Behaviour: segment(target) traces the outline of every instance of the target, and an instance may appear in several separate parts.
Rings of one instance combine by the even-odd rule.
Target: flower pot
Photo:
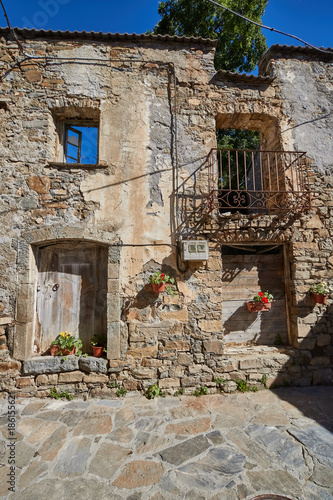
[[[73,347],[71,351],[70,351],[66,349],[62,349],[60,346],[56,345],[51,345],[50,350],[51,357],[52,356],[56,356],[60,351],[61,353],[61,355],[66,356],[75,354],[75,347]]]
[[[161,284],[154,283],[152,284],[153,290],[154,292],[159,293],[164,292],[165,290],[165,283],[159,283]]]
[[[266,303],[251,301],[247,301],[246,304],[247,308],[249,312],[261,312],[259,311],[265,312],[270,311],[272,303],[270,302]]]
[[[94,357],[98,357],[99,358],[103,356],[103,352],[104,348],[103,346],[92,346],[93,351],[93,355]]]
[[[326,303],[326,299],[327,295],[313,293],[313,296],[315,303],[320,304],[324,304]]]

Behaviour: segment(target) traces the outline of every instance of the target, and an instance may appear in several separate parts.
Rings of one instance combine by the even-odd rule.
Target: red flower
[[[263,297],[263,292],[259,292],[258,295],[261,297]]]
[[[161,278],[164,278],[165,276],[166,275],[162,273],[161,276]]]
[[[262,297],[262,302],[264,303],[268,303],[269,301],[267,297]]]

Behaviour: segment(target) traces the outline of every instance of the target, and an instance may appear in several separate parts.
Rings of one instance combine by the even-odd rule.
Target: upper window
[[[64,138],[64,159],[66,163],[91,164],[98,164],[98,126],[87,125],[83,125],[78,122],[73,123],[65,123]]]

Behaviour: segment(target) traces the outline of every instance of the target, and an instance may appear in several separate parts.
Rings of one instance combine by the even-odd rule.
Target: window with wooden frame
[[[64,125],[64,163],[89,164],[98,164],[98,143],[99,129],[98,124],[89,122],[89,123],[77,121],[73,122],[66,122]]]

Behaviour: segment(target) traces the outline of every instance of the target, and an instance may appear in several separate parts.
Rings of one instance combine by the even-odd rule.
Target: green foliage
[[[175,279],[171,277],[167,274],[156,271],[154,274],[150,275],[150,283],[159,285],[164,283],[165,285],[166,283],[166,289],[170,295],[174,295],[174,293],[169,283],[174,284]]]
[[[67,333],[67,331],[63,332],[61,332],[58,336],[56,340],[53,341],[51,345],[54,345],[59,347],[60,349],[58,353],[56,354],[61,356],[63,351],[72,351],[75,347],[76,349],[76,355],[79,355],[78,356],[82,354],[82,340],[73,336],[71,333]]]
[[[121,387],[117,389],[116,393],[117,397],[121,397],[125,396],[127,392],[126,389],[125,389]]]
[[[206,386],[203,386],[199,387],[199,388],[195,390],[195,393],[194,391],[195,396],[199,397],[203,395],[207,395],[208,393],[208,388]]]
[[[215,378],[214,382],[215,382],[217,386],[221,386],[222,385],[226,382],[227,382],[227,379],[220,378],[216,377],[218,378]]]
[[[261,31],[260,27],[248,22],[229,12],[212,4],[206,0],[167,0],[160,2],[158,10],[161,19],[154,29],[154,34],[166,34],[184,36],[194,36],[218,40],[215,59],[215,68],[233,71],[241,71],[250,72],[255,68],[256,64],[267,48],[265,38]],[[268,0],[223,0],[223,5],[261,24],[261,18],[264,13]]]
[[[145,393],[145,395],[147,399],[153,399],[156,397],[165,397],[166,395],[166,393],[162,391],[161,390],[158,386],[159,385],[155,384],[149,386]]]
[[[91,345],[94,346],[104,347],[106,341],[105,337],[100,335],[94,334],[91,340]]]
[[[267,387],[267,375],[265,374],[263,374],[261,379],[261,383],[263,384],[266,389]]]
[[[173,393],[174,397],[177,397],[184,394],[184,388],[180,388],[177,392],[176,390],[174,394]]]
[[[59,393],[58,393],[56,388],[54,387],[50,389],[50,392],[48,396],[49,397],[53,399],[64,399],[73,400],[74,398],[74,396],[67,391],[63,391]]]
[[[246,380],[234,380],[234,381],[237,385],[237,389],[241,392],[248,392],[252,391],[253,392],[257,392],[258,390],[259,389],[255,386],[251,387]]]
[[[314,285],[310,288],[310,292],[321,295],[327,295],[331,292],[333,291],[333,287],[328,285],[327,282],[323,281]]]

